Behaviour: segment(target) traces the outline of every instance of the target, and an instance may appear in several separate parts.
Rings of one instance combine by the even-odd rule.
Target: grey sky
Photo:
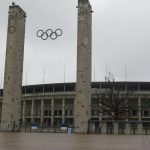
[[[132,81],[150,81],[150,72],[149,68],[150,60],[150,9],[150,0],[90,0],[94,11],[93,16],[93,49],[92,53],[93,65],[95,64],[95,81],[103,81],[106,73],[106,63],[109,72],[110,71],[115,75],[115,79],[123,81],[125,80],[125,62],[127,67],[127,80]],[[74,82],[76,79],[76,54],[77,20],[77,0],[15,0],[16,4],[18,4],[27,12],[25,45],[24,66],[23,84],[34,84],[39,84],[43,83],[44,65],[45,67],[45,83],[64,82],[64,65],[65,67],[65,82]],[[4,64],[6,43],[8,12],[8,8],[12,1],[10,0],[3,0],[0,5],[0,75],[3,75],[4,71]],[[43,41],[35,36],[38,29],[47,29],[49,28],[55,29],[59,28],[63,29],[63,36],[54,41],[51,40]],[[94,80],[93,76],[91,80]],[[26,78],[26,73],[27,75],[27,81]],[[1,80],[0,85],[1,87]]]

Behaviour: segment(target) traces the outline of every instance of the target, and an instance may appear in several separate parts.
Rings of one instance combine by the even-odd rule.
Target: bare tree
[[[112,120],[123,120],[128,118],[128,112],[133,108],[129,105],[128,100],[129,94],[130,96],[132,92],[127,90],[127,88],[126,87],[122,88],[118,86],[117,85],[114,79],[114,77],[110,72],[107,77],[105,79],[106,81],[105,88],[99,89],[101,90],[96,90],[97,95],[96,93],[98,99],[99,105],[97,106],[98,108],[99,113],[106,113],[110,116]]]

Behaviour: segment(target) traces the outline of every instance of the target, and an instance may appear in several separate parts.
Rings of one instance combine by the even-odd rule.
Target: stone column
[[[54,124],[54,99],[51,99],[51,125],[53,128]]]
[[[26,14],[23,9],[20,6],[13,4],[9,8],[9,12],[8,27],[6,52],[5,65],[4,86],[3,95],[1,123],[1,130],[4,131],[19,131],[20,127],[21,106],[22,92],[22,84],[23,64],[24,48],[25,28]]]
[[[106,122],[102,122],[101,125],[101,134],[106,134],[107,132],[107,123]]]
[[[0,103],[0,116],[1,118],[2,108],[2,103]]]
[[[125,125],[125,134],[129,135],[130,133],[130,122],[127,121]]]
[[[23,127],[25,127],[26,121],[26,101],[24,99],[23,104],[23,117],[22,115],[23,119],[22,117],[23,121]]]
[[[141,105],[141,98],[138,98],[138,121],[141,121],[142,120],[142,116]]]
[[[143,134],[143,124],[140,122],[139,122],[137,127],[138,129],[138,133],[139,135]]]
[[[138,134],[142,134],[143,132],[143,125],[141,121],[142,119],[141,105],[141,98],[138,98],[138,122],[139,120],[138,124],[137,129],[138,127]]]
[[[62,101],[62,123],[65,123],[65,98],[63,98]]]
[[[128,117],[129,117],[128,111],[128,107],[126,110],[126,114],[124,115],[126,115],[125,119],[126,123],[129,119]],[[128,103],[128,99],[125,99],[125,103],[129,104]],[[126,84],[126,88],[127,90],[127,86]],[[128,105],[127,104],[127,106],[128,106]]]
[[[42,98],[41,103],[41,128],[43,126],[44,116],[44,100]]]
[[[119,132],[118,133],[119,129],[118,122],[114,122],[114,134],[118,134]]]
[[[87,133],[89,128],[89,122],[91,115],[90,107],[91,105],[91,63],[92,35],[92,10],[89,0],[78,0],[78,30],[77,49],[77,73],[76,92],[76,98],[74,108],[75,128],[75,133]]]
[[[102,107],[102,105],[101,102],[99,103],[99,108],[100,110],[99,110],[100,112],[99,112],[99,129],[101,129],[102,128],[102,124],[101,124],[102,123],[102,116],[103,116],[102,110],[101,107]],[[101,101],[101,100],[100,100]]]
[[[34,107],[35,103],[34,105],[34,100],[32,100],[31,115],[31,123],[34,123]]]
[[[130,133],[130,125],[129,118],[128,109],[126,109],[126,113],[125,124],[125,134],[129,135]],[[125,99],[125,102],[128,103],[128,99]],[[127,83],[126,85],[126,91],[127,89]]]

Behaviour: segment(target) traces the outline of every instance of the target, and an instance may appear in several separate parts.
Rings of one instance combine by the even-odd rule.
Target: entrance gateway
[[[19,131],[21,111],[22,86],[23,64],[24,48],[25,30],[26,14],[24,10],[19,6],[12,3],[12,6],[9,7],[8,31],[7,36],[7,43],[6,52],[5,67],[4,84],[4,88],[2,106],[1,127],[1,131]],[[78,0],[78,28],[77,51],[77,75],[76,92],[75,109],[74,107],[76,133],[87,133],[89,124],[90,114],[91,92],[91,63],[92,31],[92,9],[89,0]]]

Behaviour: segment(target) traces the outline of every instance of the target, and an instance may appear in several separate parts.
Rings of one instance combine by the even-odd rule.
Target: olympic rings
[[[51,38],[53,40],[57,39],[57,37],[61,36],[63,32],[61,29],[56,29],[54,32],[52,29],[48,29],[44,32],[43,30],[38,30],[36,34],[37,36],[38,37],[39,37],[43,40],[48,40],[46,39]]]

